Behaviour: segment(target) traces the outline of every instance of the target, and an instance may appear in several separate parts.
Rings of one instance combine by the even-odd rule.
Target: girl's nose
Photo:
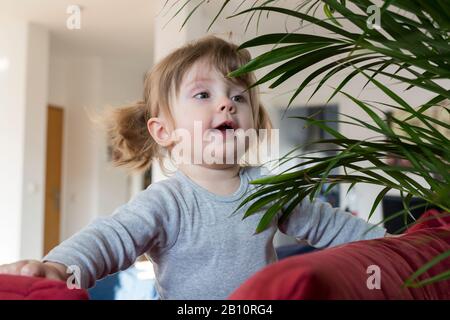
[[[221,101],[218,107],[218,111],[221,112],[228,111],[226,112],[234,113],[235,111],[235,105],[233,101],[227,98]]]

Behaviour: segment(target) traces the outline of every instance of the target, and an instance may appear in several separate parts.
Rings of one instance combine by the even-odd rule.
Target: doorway
[[[47,130],[46,172],[45,193],[45,206],[44,229],[44,255],[60,243],[61,204],[62,158],[63,142],[63,128],[64,110],[60,107],[48,105]]]

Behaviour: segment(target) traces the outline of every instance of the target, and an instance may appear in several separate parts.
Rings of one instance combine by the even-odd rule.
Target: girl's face
[[[197,160],[201,158],[204,165],[206,155],[211,154],[211,149],[218,150],[223,154],[223,162],[229,163],[230,152],[233,152],[234,164],[243,155],[242,148],[237,148],[237,141],[243,142],[225,133],[231,133],[230,129],[238,130],[242,132],[253,128],[254,121],[250,98],[244,87],[234,84],[214,68],[204,61],[197,61],[185,75],[181,83],[178,94],[172,101],[171,107],[176,129],[184,129],[180,131],[190,134],[190,139],[183,141],[185,147],[190,148],[192,160],[194,155]],[[244,153],[247,148],[244,141]]]

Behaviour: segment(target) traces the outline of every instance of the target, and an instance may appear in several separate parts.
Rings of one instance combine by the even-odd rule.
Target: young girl
[[[367,232],[372,225],[324,202],[304,200],[283,224],[272,223],[270,227],[261,233],[253,234],[264,210],[243,220],[242,216],[250,203],[235,214],[231,214],[248,194],[256,187],[248,182],[265,174],[260,166],[241,166],[236,161],[232,163],[188,162],[179,162],[176,173],[168,179],[152,184],[114,212],[110,217],[100,218],[55,248],[41,261],[22,261],[0,267],[0,272],[45,277],[64,280],[68,278],[67,268],[79,270],[80,284],[85,288],[93,286],[96,280],[131,266],[140,255],[144,254],[153,262],[158,292],[162,299],[225,299],[242,283],[260,269],[277,260],[272,238],[278,228],[284,233],[308,241],[313,247],[324,248],[348,242],[385,236],[385,228],[376,227]],[[260,103],[255,89],[244,90],[255,81],[254,75],[250,74],[237,78],[226,78],[227,74],[250,60],[249,52],[216,37],[210,36],[177,49],[156,65],[145,79],[144,101],[121,109],[115,113],[109,132],[115,149],[114,157],[118,164],[141,168],[148,167],[152,159],[162,159],[165,153],[171,153],[180,143],[172,133],[181,128],[193,138],[193,150],[190,158],[201,156],[208,145],[194,148],[205,141],[202,135],[195,135],[195,123],[202,125],[201,134],[213,129],[271,129],[271,123],[267,113]],[[240,149],[226,142],[211,142],[214,148],[225,149],[225,154]],[[234,161],[242,155],[237,153]]]

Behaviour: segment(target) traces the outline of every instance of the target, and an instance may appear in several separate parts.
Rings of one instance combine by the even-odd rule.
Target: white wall
[[[0,55],[10,66],[0,72],[0,148],[1,152],[0,165],[0,263],[16,260],[23,257],[36,258],[42,254],[43,236],[45,149],[45,135],[48,67],[48,32],[43,28],[23,21],[3,21],[0,25]]]
[[[119,106],[140,99],[143,91],[142,85],[144,72],[151,66],[151,57],[146,61],[137,61],[127,57],[122,58],[85,56],[74,57],[69,54],[52,50],[50,62],[49,103],[63,107],[65,111],[63,153],[63,183],[62,206],[61,240],[65,239],[81,229],[98,216],[110,214],[115,208],[129,200],[129,177],[125,170],[114,168],[108,164],[106,138],[104,132],[93,120],[105,106]]]
[[[0,146],[1,150],[0,165],[0,247],[0,263],[19,259],[20,242],[20,215],[22,206],[21,199],[21,194],[23,183],[22,165],[24,157],[23,152],[25,107],[26,41],[27,25],[18,23],[2,23],[0,30],[0,55],[9,67],[4,70],[0,71],[0,120]]]
[[[63,239],[81,228],[90,221],[95,214],[94,196],[96,183],[95,166],[95,145],[93,129],[89,123],[83,107],[91,108],[97,104],[98,86],[101,80],[97,59],[73,58],[69,61],[55,57],[52,53],[50,61],[49,103],[64,108],[63,170],[61,206],[62,210],[61,224],[61,235]]]
[[[28,45],[26,89],[26,100],[24,158],[24,184],[22,188],[23,202],[21,229],[21,258],[39,258],[43,252],[44,240],[44,222],[46,150],[48,87],[49,34],[45,28],[35,25],[29,25],[28,32]]]

